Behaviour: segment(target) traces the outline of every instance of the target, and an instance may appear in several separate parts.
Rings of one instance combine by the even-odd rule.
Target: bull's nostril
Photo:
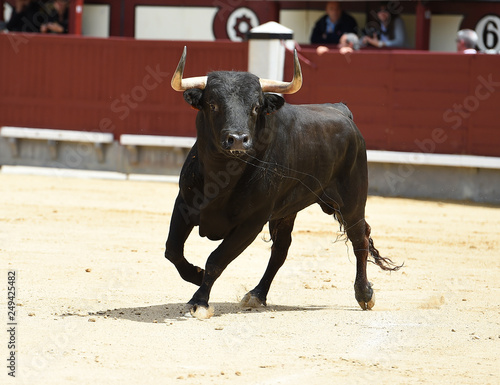
[[[244,152],[250,148],[251,144],[251,139],[250,135],[244,134],[235,133],[231,133],[227,135],[226,139],[223,144],[226,150],[236,151],[240,151]]]

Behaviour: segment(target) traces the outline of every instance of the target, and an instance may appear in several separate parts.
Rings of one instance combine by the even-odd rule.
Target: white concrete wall
[[[155,6],[137,6],[135,9],[135,38],[140,39],[171,40],[188,40],[211,41],[215,39],[212,26],[214,17],[219,9],[216,7],[177,7]]]
[[[319,18],[325,14],[325,11],[302,10],[285,10],[280,11],[279,17],[280,19],[279,23],[294,31],[294,40],[300,44],[309,44],[310,36],[315,23]]]
[[[462,15],[431,15],[430,38],[430,51],[438,51],[455,52],[457,51],[455,39],[456,39],[456,34],[462,21],[463,17]]]
[[[405,48],[409,48],[413,49],[415,48],[416,36],[416,16],[411,14],[402,14],[401,17],[405,24],[406,37],[407,47]]]
[[[82,35],[86,36],[99,37],[109,37],[110,25],[110,6],[105,4],[104,5],[94,4],[86,4],[83,6],[82,21]]]

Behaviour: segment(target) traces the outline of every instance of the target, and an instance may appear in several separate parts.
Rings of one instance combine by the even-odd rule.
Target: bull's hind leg
[[[266,270],[260,282],[254,289],[247,293],[239,304],[244,307],[259,307],[263,305],[266,306],[267,296],[272,282],[278,271],[285,261],[287,256],[288,250],[292,240],[291,235],[293,228],[296,214],[282,219],[269,221],[269,225],[271,237],[273,242],[271,256]]]
[[[352,243],[357,263],[356,277],[354,286],[356,299],[363,310],[371,309],[375,303],[375,296],[371,284],[368,280],[366,270],[370,242],[370,227],[364,219],[364,201],[353,207],[357,208],[355,213],[349,212],[345,206],[342,199],[338,195],[334,201],[331,197],[336,192],[332,191],[324,195],[319,203],[325,213],[334,215],[346,230],[348,237]],[[339,207],[343,209],[345,216],[340,212]],[[363,207],[363,210],[358,209]]]
[[[354,285],[356,299],[363,310],[370,310],[375,305],[375,295],[373,291],[371,283],[368,281],[366,269],[368,261],[373,263],[383,270],[388,271],[396,271],[404,265],[397,265],[389,258],[382,257],[374,246],[372,238],[370,237],[371,229],[363,217],[361,219],[350,221],[349,220],[344,223],[347,234],[352,243],[357,263],[356,277]],[[368,260],[368,256],[370,255],[372,259]]]
[[[358,303],[363,310],[368,310],[372,309],[375,303],[375,296],[371,284],[368,280],[366,271],[370,244],[370,227],[363,218],[362,218],[350,226],[347,222],[347,234],[353,246],[354,253],[356,257],[356,276],[354,285],[355,293],[355,297]]]
[[[194,221],[186,213],[186,205],[179,195],[175,203],[172,215],[168,237],[166,244],[165,257],[174,264],[180,275],[184,280],[199,286],[201,285],[204,273],[204,270],[199,267],[193,265],[186,260],[184,256],[184,245],[186,240],[194,227]]]

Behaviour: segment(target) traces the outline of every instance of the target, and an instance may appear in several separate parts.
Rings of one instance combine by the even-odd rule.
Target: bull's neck
[[[235,156],[211,149],[210,147],[201,145],[199,148],[199,159],[200,165],[203,171],[204,181],[204,185],[218,186],[219,189],[232,188],[240,180],[248,166],[245,161]]]

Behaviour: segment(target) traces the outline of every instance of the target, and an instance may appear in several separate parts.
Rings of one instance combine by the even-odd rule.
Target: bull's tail
[[[391,259],[382,257],[379,252],[374,246],[374,245],[373,241],[371,237],[369,237],[369,252],[372,257],[373,257],[373,261],[369,259],[369,261],[379,266],[382,270],[391,271],[396,271],[400,269],[404,264],[404,263],[400,265],[395,264]]]

